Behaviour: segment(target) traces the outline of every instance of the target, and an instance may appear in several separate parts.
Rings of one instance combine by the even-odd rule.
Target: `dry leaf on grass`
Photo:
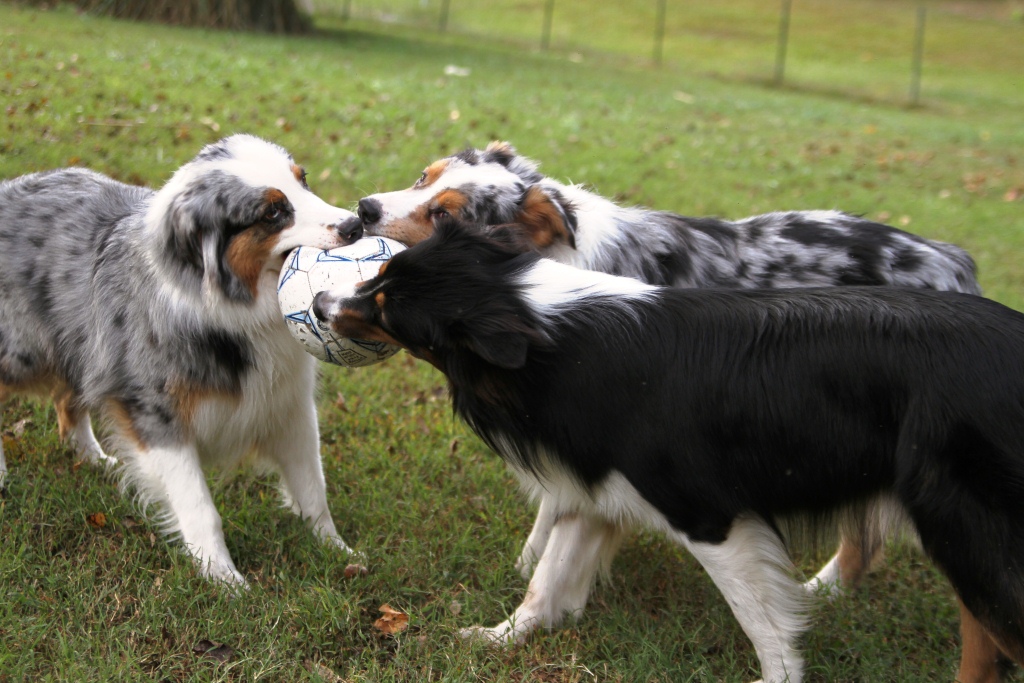
[[[197,643],[193,648],[193,652],[222,663],[230,661],[234,654],[234,650],[230,647],[224,644],[218,644],[205,639]]]
[[[344,577],[347,579],[351,579],[360,576],[365,576],[369,574],[367,567],[359,564],[348,564],[344,570]]]
[[[405,630],[409,624],[409,616],[406,614],[394,609],[389,604],[384,604],[379,609],[382,615],[373,625],[376,629],[387,635],[395,635]]]
[[[86,520],[89,525],[95,528],[102,528],[106,526],[107,520],[105,514],[102,512],[97,512],[87,515]]]

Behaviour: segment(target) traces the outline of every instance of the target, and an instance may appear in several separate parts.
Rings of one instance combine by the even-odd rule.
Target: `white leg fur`
[[[831,600],[841,594],[843,590],[840,569],[839,555],[837,552],[816,575],[802,585],[807,592],[812,595],[824,595]]]
[[[310,403],[293,418],[289,429],[280,430],[272,440],[266,444],[265,456],[275,463],[280,473],[282,491],[291,510],[306,522],[316,536],[324,542],[349,553],[354,553],[337,531],[329,510],[319,445],[318,430],[314,404]]]
[[[621,543],[622,533],[621,529],[599,517],[578,513],[561,517],[553,526],[547,547],[540,557],[523,602],[506,621],[492,628],[475,627],[461,631],[463,637],[482,638],[494,643],[506,645],[521,643],[536,629],[554,627],[567,615],[577,616],[583,610],[598,572],[607,566]]]
[[[69,444],[74,448],[79,455],[95,465],[101,464],[109,466],[117,464],[117,459],[108,455],[104,452],[93,431],[90,417],[88,413],[83,413],[68,435]]]
[[[542,497],[540,503],[535,523],[521,552],[515,563],[516,568],[524,579],[529,580],[537,564],[544,552],[553,528],[557,519],[557,510],[550,498]]]
[[[739,623],[752,642],[759,658],[764,683],[798,683],[802,680],[803,660],[795,644],[807,625],[805,610],[806,593],[791,575],[791,562],[781,541],[772,529],[760,519],[746,518],[735,521],[726,541],[720,544],[693,542],[680,533],[677,537],[702,565],[728,602]]]
[[[194,444],[177,447],[156,448],[136,453],[131,460],[146,494],[158,496],[165,505],[166,518],[165,523],[168,532],[179,532],[183,543],[199,566],[201,575],[207,578],[237,585],[245,585],[245,580],[235,567],[224,540],[221,518],[215,507]]]

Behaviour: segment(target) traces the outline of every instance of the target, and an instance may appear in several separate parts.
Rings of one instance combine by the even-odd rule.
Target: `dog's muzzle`
[[[363,221],[357,216],[354,216],[332,226],[344,242],[345,246],[353,243],[362,238],[363,234]]]
[[[382,214],[383,207],[380,201],[372,198],[363,198],[358,203],[357,213],[359,218],[364,226],[375,224],[380,221]]]

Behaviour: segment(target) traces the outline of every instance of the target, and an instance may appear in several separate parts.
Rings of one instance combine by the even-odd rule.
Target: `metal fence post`
[[[923,56],[925,28],[927,9],[924,5],[919,5],[917,10],[912,67],[910,90],[910,101],[912,106],[918,106],[920,98],[920,86]]]
[[[660,67],[663,62],[663,48],[665,33],[665,27],[667,7],[667,0],[658,0],[657,8],[655,34],[654,50],[653,57],[655,65]]]
[[[443,33],[446,32],[447,28],[450,4],[450,0],[442,0],[441,11],[439,22],[439,32]]]
[[[545,51],[549,49],[551,35],[554,4],[554,0],[546,0],[544,11],[541,42],[541,49]]]
[[[774,81],[775,86],[781,86],[783,82],[788,41],[792,0],[782,0],[781,12],[779,26]]]

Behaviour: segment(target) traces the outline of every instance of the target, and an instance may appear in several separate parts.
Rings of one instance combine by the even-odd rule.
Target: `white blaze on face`
[[[284,254],[299,246],[310,246],[327,249],[343,245],[343,241],[332,227],[355,216],[352,212],[329,204],[304,187],[293,171],[294,161],[284,150],[276,145],[252,136],[236,136],[230,139],[229,151],[232,158],[211,161],[208,167],[219,168],[241,179],[253,187],[265,187],[277,189],[285,194],[295,211],[295,223],[281,233],[272,254]]]
[[[447,190],[463,188],[470,186],[477,188],[488,187],[501,188],[514,187],[522,182],[516,175],[500,164],[494,163],[485,163],[472,165],[455,158],[449,158],[433,164],[427,171],[427,182],[419,183],[408,189],[371,195],[366,198],[381,203],[381,216],[378,225],[385,226],[394,221],[408,218],[420,211],[436,197]],[[443,169],[436,178],[430,178],[430,169],[440,164],[444,164]]]

